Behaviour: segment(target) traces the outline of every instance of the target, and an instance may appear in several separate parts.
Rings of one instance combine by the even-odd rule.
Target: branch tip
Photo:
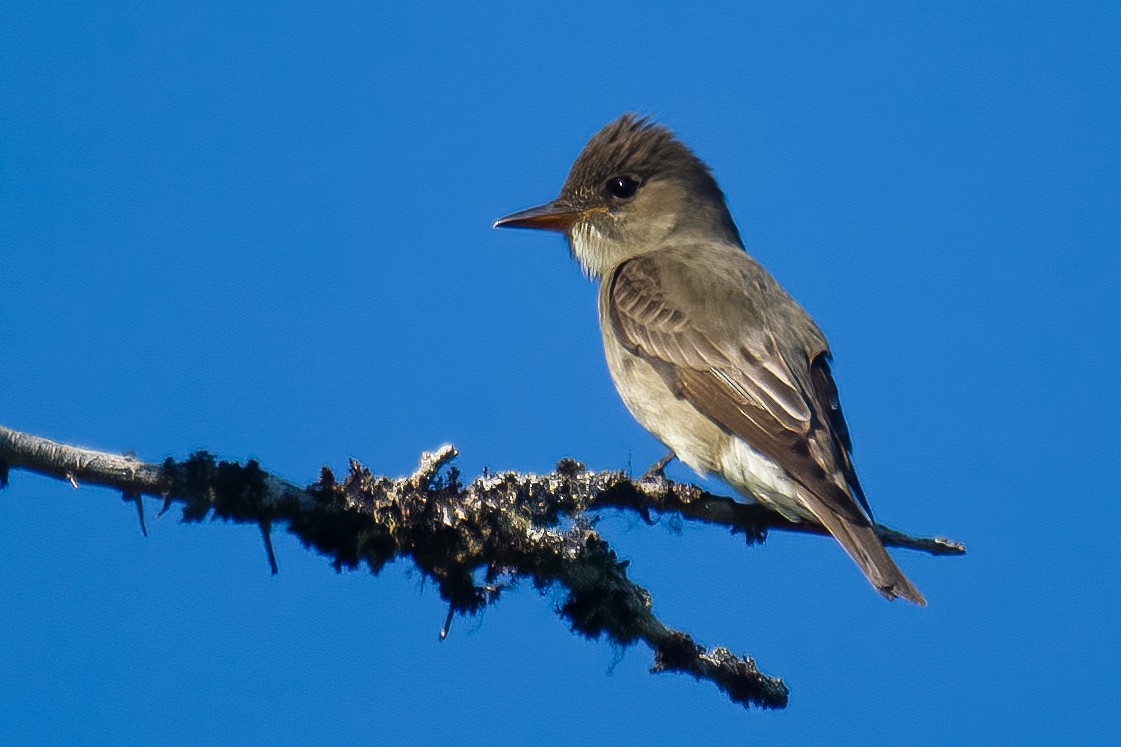
[[[277,575],[279,572],[278,565],[271,537],[271,520],[266,518],[261,518],[258,523],[261,534],[266,551],[267,557],[272,575]]]
[[[443,444],[435,450],[430,452],[423,452],[420,458],[417,469],[409,478],[410,484],[418,490],[425,490],[442,467],[459,455],[457,450],[452,444]]]
[[[122,493],[122,499],[126,502],[135,504],[137,512],[140,528],[144,537],[148,537],[148,532],[146,526],[145,516],[142,498],[140,494],[135,492],[126,491]]]
[[[455,606],[453,604],[449,604],[448,612],[444,623],[439,633],[439,641],[444,641],[448,637],[453,620],[455,610]]]

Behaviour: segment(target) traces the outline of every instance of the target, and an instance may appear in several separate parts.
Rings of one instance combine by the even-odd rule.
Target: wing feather
[[[791,477],[850,517],[862,514],[859,506],[834,478],[839,469],[845,481],[852,483],[862,506],[867,509],[850,463],[848,437],[825,356],[829,353],[822,338],[821,351],[783,350],[770,330],[761,299],[744,290],[751,264],[738,267],[735,259],[723,258],[732,264],[731,271],[705,273],[706,288],[692,286],[696,273],[682,271],[681,263],[691,258],[677,247],[673,253],[650,252],[621,263],[610,279],[609,318],[621,343],[633,353],[649,361],[660,372],[669,387],[728,432],[737,435],[783,467]],[[740,251],[745,264],[751,261]]]

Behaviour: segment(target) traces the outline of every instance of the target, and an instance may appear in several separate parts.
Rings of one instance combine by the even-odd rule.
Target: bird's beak
[[[510,214],[499,219],[493,223],[493,228],[507,227],[540,229],[564,232],[580,219],[584,212],[567,203],[556,200],[549,203]]]

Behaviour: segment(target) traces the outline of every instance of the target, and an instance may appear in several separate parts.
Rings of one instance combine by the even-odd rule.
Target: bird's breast
[[[625,405],[638,422],[674,452],[677,458],[701,474],[719,472],[719,456],[729,438],[727,434],[688,402],[677,395],[663,377],[648,361],[626,349],[621,343],[608,316],[604,315],[601,303],[600,320],[607,366],[617,390]]]

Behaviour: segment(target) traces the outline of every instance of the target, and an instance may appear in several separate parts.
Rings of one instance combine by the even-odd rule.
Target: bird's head
[[[589,276],[600,277],[625,259],[660,248],[670,242],[715,241],[739,243],[739,237],[721,191],[707,166],[665,127],[627,113],[595,133],[576,160],[558,197],[550,203],[502,217],[493,226],[544,229],[565,232],[573,253]]]

